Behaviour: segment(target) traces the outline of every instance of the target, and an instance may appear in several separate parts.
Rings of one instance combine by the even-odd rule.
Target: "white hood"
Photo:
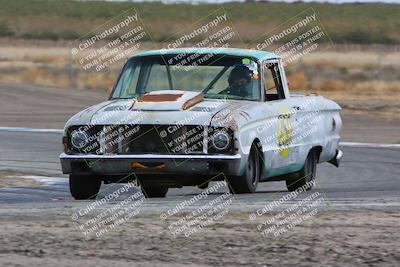
[[[202,94],[197,92],[177,91],[170,90],[166,91],[157,91],[145,95],[138,99],[124,99],[110,100],[91,107],[75,115],[67,122],[66,127],[73,125],[99,125],[136,124],[171,125],[176,124],[180,125],[184,124],[189,125],[210,125],[212,120],[218,113],[223,114],[223,110],[231,112],[238,111],[245,108],[246,105],[251,105],[254,103],[250,101],[222,100],[223,99],[203,99]]]

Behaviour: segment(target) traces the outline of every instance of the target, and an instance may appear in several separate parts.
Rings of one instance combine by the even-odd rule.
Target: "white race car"
[[[138,180],[146,197],[164,197],[170,187],[195,186],[206,188],[209,181],[225,179],[233,193],[254,193],[259,182],[285,180],[289,190],[310,189],[313,185],[317,163],[328,162],[338,166],[343,153],[338,148],[342,123],[338,104],[321,96],[311,95],[290,95],[282,61],[277,55],[269,52],[237,49],[184,49],[147,51],[136,54],[127,61],[108,101],[90,107],[73,116],[66,124],[63,137],[64,151],[60,156],[63,173],[69,174],[71,194],[76,199],[95,198],[102,182],[110,183]]]

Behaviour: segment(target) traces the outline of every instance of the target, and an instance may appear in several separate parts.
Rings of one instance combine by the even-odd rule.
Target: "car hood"
[[[183,125],[203,125],[230,126],[237,129],[237,121],[235,118],[241,117],[246,118],[246,107],[254,105],[254,101],[244,101],[220,99],[204,99],[201,94],[193,92],[165,90],[167,91],[157,91],[158,93],[147,94],[141,98],[135,99],[119,99],[106,101],[88,108],[73,116],[66,124],[66,128],[72,125],[106,125],[139,124],[170,125],[174,124]]]

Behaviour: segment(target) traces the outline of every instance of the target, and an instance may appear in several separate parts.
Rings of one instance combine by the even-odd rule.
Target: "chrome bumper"
[[[343,156],[343,152],[342,151],[338,149],[336,152],[335,158],[334,156],[331,160],[327,161],[337,167],[339,167],[341,160]]]

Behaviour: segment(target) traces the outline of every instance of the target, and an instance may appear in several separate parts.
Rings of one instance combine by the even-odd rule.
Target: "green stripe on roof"
[[[271,52],[256,50],[245,49],[225,48],[179,48],[177,49],[166,49],[146,51],[138,52],[131,57],[142,56],[164,55],[169,54],[182,54],[187,53],[206,54],[227,55],[236,56],[251,57],[260,60],[276,58],[280,57]]]

